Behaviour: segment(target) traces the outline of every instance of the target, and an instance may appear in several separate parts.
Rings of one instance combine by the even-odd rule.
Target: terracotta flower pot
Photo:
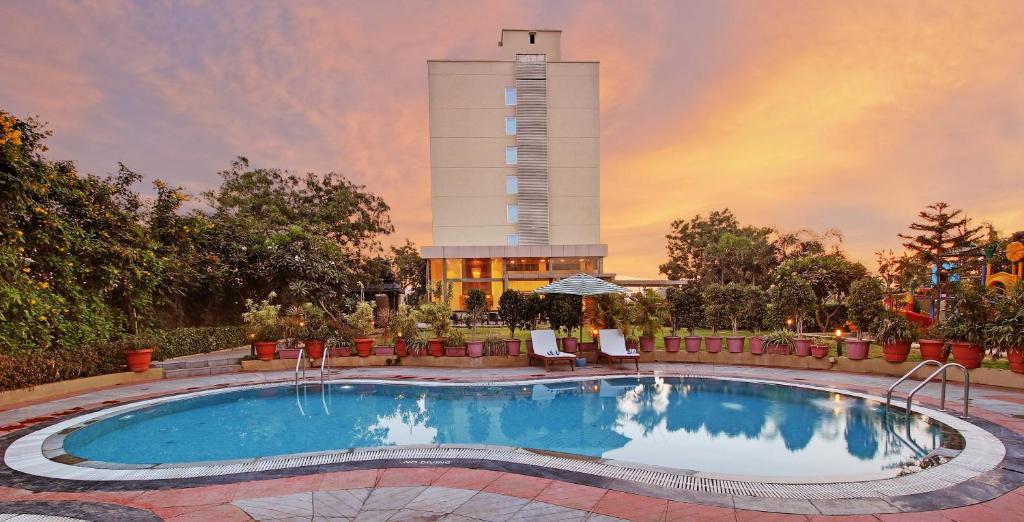
[[[483,341],[467,341],[466,349],[466,353],[469,357],[478,358],[483,356]]]
[[[679,352],[680,348],[681,338],[677,336],[665,336],[664,339],[665,351],[669,353],[675,353]]]
[[[406,357],[409,355],[406,340],[404,337],[399,337],[395,339],[395,349],[398,356],[402,357]]]
[[[506,347],[509,356],[519,356],[521,351],[521,341],[517,339],[505,339]]]
[[[902,342],[883,345],[883,354],[886,361],[893,363],[901,363],[907,360],[910,350],[910,341]]]
[[[921,339],[919,341],[921,358],[925,360],[933,360],[942,363],[947,363],[950,354],[945,348],[945,341],[932,339]]]
[[[654,352],[656,344],[655,338],[651,337],[640,337],[639,342],[640,350],[646,352]]]
[[[367,357],[371,355],[373,348],[373,344],[374,340],[371,338],[358,338],[354,340],[356,348],[357,355],[360,357]]]
[[[686,352],[691,353],[697,353],[700,351],[702,339],[700,336],[687,336],[684,338],[685,344],[685,348]]]
[[[395,351],[394,346],[378,346],[374,348],[374,354],[377,355],[389,356],[394,355]]]
[[[749,342],[750,346],[749,347],[751,354],[760,355],[764,353],[763,338],[758,336],[750,337]]]
[[[1007,350],[1007,357],[1011,371],[1018,373],[1024,373],[1024,349],[1016,347],[1012,347]]]
[[[577,344],[578,340],[574,337],[566,337],[562,339],[562,351],[569,353],[575,353],[577,350]]]
[[[278,351],[278,357],[281,359],[289,359],[294,360],[299,358],[302,353],[302,349],[298,348],[283,348]]]
[[[793,355],[793,347],[788,344],[764,344],[765,352],[769,354],[780,355]]]
[[[277,342],[276,340],[274,341],[258,341],[254,343],[257,356],[258,359],[262,361],[268,361],[273,360],[276,352]]]
[[[794,340],[794,355],[799,356],[810,356],[810,348],[812,344],[812,339],[806,338],[799,338]]]
[[[819,359],[826,357],[829,353],[829,347],[826,345],[821,345],[813,344],[809,347],[810,355]]]
[[[721,351],[724,338],[722,337],[704,337],[705,344],[705,348],[708,353],[718,353]]]
[[[633,340],[627,339],[625,343],[627,350],[632,351],[639,351],[640,344],[638,340]]]
[[[954,361],[962,365],[968,369],[980,368],[983,356],[983,352],[982,348],[970,343],[960,342],[952,342],[952,353]]]
[[[529,338],[525,340],[526,348],[528,354],[534,354],[532,338]]]
[[[466,357],[467,347],[465,346],[460,346],[458,347],[445,347],[445,356],[452,357]]]
[[[342,346],[344,347],[330,348],[328,350],[330,357],[347,357],[351,356],[351,348],[347,346]]]
[[[867,358],[870,342],[866,340],[848,339],[845,341],[846,349],[846,355],[848,359],[855,360],[862,360]]]
[[[727,351],[730,353],[743,353],[745,341],[745,337],[741,336],[730,336],[726,338],[727,344]]]
[[[305,349],[308,357],[315,359],[319,359],[323,356],[325,341],[323,340],[316,340],[312,339],[304,341]]]
[[[124,353],[128,370],[132,372],[144,372],[148,370],[150,366],[153,349],[126,350]]]
[[[437,338],[428,339],[428,343],[430,354],[435,357],[440,357],[444,355],[444,350],[443,339]]]

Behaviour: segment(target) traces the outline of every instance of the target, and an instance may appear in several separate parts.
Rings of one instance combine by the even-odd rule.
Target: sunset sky
[[[306,171],[339,171],[385,197],[398,231],[391,240],[430,244],[426,59],[499,57],[500,28],[562,28],[562,59],[601,61],[602,234],[611,251],[605,268],[620,274],[654,277],[664,258],[664,237],[672,220],[729,206],[743,222],[793,229],[842,229],[847,251],[874,269],[873,251],[899,246],[896,236],[925,204],[943,199],[1004,231],[1024,230],[1024,1],[954,1],[546,2],[255,2],[236,0],[213,2],[36,2],[14,0],[0,3],[0,107],[20,116],[39,115],[54,130],[50,158],[76,160],[83,171],[114,172],[117,162],[198,193],[218,184],[216,173],[244,154],[257,166]]]

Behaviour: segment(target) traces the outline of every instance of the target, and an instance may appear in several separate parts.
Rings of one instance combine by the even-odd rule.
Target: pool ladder
[[[946,411],[945,405],[947,382],[947,370],[952,367],[959,368],[963,375],[963,412],[960,418],[968,418],[970,383],[968,370],[964,366],[957,363],[943,363],[932,360],[925,360],[918,364],[889,387],[886,398],[886,413],[889,410],[893,393],[898,386],[916,373],[921,368],[927,365],[939,366],[939,368],[920,382],[907,396],[905,414],[909,417],[911,413],[912,401],[914,395],[941,373],[940,411]]]
[[[302,380],[305,381],[305,375],[306,365],[302,364],[306,359],[306,353],[305,348],[300,348],[300,350],[296,362],[294,376],[294,382],[296,386],[299,384],[300,368],[301,372]]]

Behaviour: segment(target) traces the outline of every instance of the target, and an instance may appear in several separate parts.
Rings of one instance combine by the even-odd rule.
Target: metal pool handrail
[[[305,358],[306,353],[305,348],[301,348],[296,362],[294,378],[295,385],[298,385],[299,381],[299,371],[301,365],[302,376],[302,380],[305,381],[305,365],[302,365],[302,362]]]
[[[936,376],[941,373],[943,377],[941,394],[940,399],[940,411],[945,411],[944,403],[945,405],[946,377],[946,371],[951,367],[955,367],[961,369],[963,376],[963,385],[964,389],[963,400],[963,413],[960,418],[968,419],[969,397],[969,391],[970,387],[969,378],[969,373],[966,367],[957,363],[946,363],[926,378],[916,387],[911,391],[907,398],[906,411],[906,415],[910,416],[911,403],[913,396]]]
[[[320,370],[320,380],[321,384],[323,384],[325,373],[325,363],[328,374],[330,371],[330,346],[324,348],[324,351],[321,359]]]
[[[916,373],[916,371],[924,366],[929,365],[942,366],[943,363],[933,360],[924,360],[909,371],[900,378],[889,387],[886,398],[886,412],[889,412],[892,395],[898,386]],[[944,372],[943,377],[943,396],[944,396],[946,377]]]

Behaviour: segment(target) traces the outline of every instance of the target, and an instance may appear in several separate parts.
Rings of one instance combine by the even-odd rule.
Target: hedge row
[[[125,371],[125,362],[123,352],[120,348],[110,344],[99,344],[58,349],[18,355],[0,355],[0,391],[24,388],[42,384]],[[153,360],[162,360],[187,355],[210,352],[247,344],[243,329],[237,326],[218,327],[192,327],[147,332],[160,340],[160,345],[153,355]]]
[[[216,327],[191,327],[152,331],[148,333],[159,339],[160,345],[153,355],[153,360],[158,361],[183,356],[210,352],[249,344],[244,332],[241,326],[220,326]]]

